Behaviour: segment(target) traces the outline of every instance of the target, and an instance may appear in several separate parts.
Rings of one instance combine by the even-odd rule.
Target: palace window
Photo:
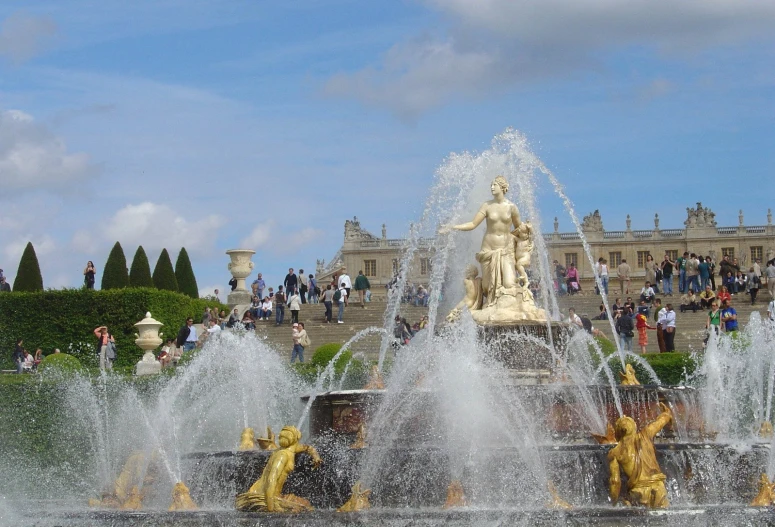
[[[428,258],[421,258],[420,262],[421,266],[421,270],[420,274],[424,276],[429,275],[431,271],[430,259]]]
[[[753,247],[753,245],[750,249],[751,259],[751,263],[754,263],[757,259],[762,261],[763,257],[763,247],[761,246],[757,246]]]
[[[637,264],[639,268],[644,268],[647,261],[647,258],[650,253],[650,251],[638,251],[637,254]]]
[[[377,277],[376,264],[376,260],[364,260],[364,272],[365,276],[373,277]]]
[[[565,253],[565,264],[566,270],[569,266],[570,268],[571,263],[575,265],[576,266],[578,266],[577,253]]]
[[[678,250],[666,250],[665,253],[668,257],[670,261],[675,262],[678,257]]]
[[[392,271],[394,276],[398,274],[399,268],[399,260],[394,258],[393,260],[392,258]]]
[[[622,256],[622,252],[616,251],[618,252],[609,252],[609,256],[608,261],[609,270],[617,268],[621,264]]]
[[[722,247],[721,252],[722,250],[722,257],[724,256],[728,256],[733,259],[735,255],[735,251],[734,247]]]

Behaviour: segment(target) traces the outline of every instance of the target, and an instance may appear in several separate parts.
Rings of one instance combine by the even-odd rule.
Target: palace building
[[[741,268],[746,268],[758,259],[763,263],[775,258],[775,226],[772,222],[772,212],[768,209],[766,225],[746,225],[741,209],[738,225],[719,227],[711,210],[698,202],[694,208],[687,208],[687,217],[682,228],[661,229],[658,214],[654,218],[654,228],[650,230],[631,230],[631,216],[627,216],[625,230],[605,230],[601,215],[597,210],[583,218],[581,229],[595,260],[602,257],[608,260],[611,278],[616,278],[616,267],[624,260],[631,266],[633,281],[645,276],[645,261],[650,253],[658,263],[667,253],[673,261],[685,251],[712,257],[717,263],[725,254],[738,259]],[[327,266],[323,260],[317,261],[317,275],[322,284],[345,265],[352,277],[362,270],[374,287],[387,284],[397,272],[407,243],[405,239],[388,239],[384,223],[380,238],[361,228],[357,217],[345,222],[343,245]],[[558,232],[558,218],[554,220],[554,231],[543,235],[549,254],[549,261],[556,260],[566,267],[573,263],[578,267],[583,288],[593,281],[593,271],[585,255],[580,234],[576,232]],[[409,273],[409,280],[421,284],[428,283],[430,272],[432,239],[420,238]]]

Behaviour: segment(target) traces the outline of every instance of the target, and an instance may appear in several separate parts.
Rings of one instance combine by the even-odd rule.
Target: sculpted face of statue
[[[281,430],[279,437],[279,444],[281,448],[287,448],[297,443],[301,437],[301,433],[295,427],[287,426]]]
[[[509,188],[509,184],[503,176],[497,176],[493,181],[491,185],[491,191],[494,196],[501,194],[505,195],[508,191]]]
[[[618,419],[615,426],[615,437],[619,442],[623,437],[630,436],[636,433],[637,429],[637,426],[634,420],[629,417],[625,416]]]

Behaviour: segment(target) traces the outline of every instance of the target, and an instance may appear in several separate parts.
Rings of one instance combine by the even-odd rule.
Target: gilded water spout
[[[448,486],[446,500],[443,508],[447,509],[459,507],[464,507],[468,505],[462,484],[459,480],[452,480]]]
[[[190,490],[181,480],[174,485],[172,493],[172,502],[168,510],[171,511],[191,511],[198,510],[198,506],[194,502],[190,495]]]
[[[366,440],[366,432],[365,427],[362,422],[359,426],[355,442],[351,445],[350,449],[361,449],[369,445]]]
[[[624,372],[620,372],[619,374],[621,378],[621,385],[626,386],[636,386],[641,384],[636,377],[635,370],[631,364],[626,364]]]
[[[241,451],[245,451],[254,450],[256,447],[255,434],[253,428],[247,427],[243,429],[241,435],[240,444],[238,450]]]
[[[766,474],[762,473],[759,480],[759,486],[758,493],[755,498],[751,501],[750,505],[753,506],[763,507],[772,505],[775,500],[775,485],[771,482]]]
[[[370,505],[369,498],[371,493],[371,489],[363,489],[361,481],[357,481],[353,486],[351,496],[347,502],[337,509],[337,512],[354,512],[369,509]]]

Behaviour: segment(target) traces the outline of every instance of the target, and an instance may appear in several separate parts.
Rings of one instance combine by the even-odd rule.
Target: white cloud
[[[255,226],[255,227],[248,236],[242,239],[241,244],[241,248],[257,250],[259,248],[265,245],[269,242],[275,224],[274,220],[269,220]]]
[[[567,75],[582,68],[598,68],[603,54],[620,51],[632,46],[658,49],[662,52],[683,54],[717,46],[763,38],[772,39],[775,22],[775,2],[764,0],[733,2],[726,0],[685,0],[679,3],[662,0],[477,0],[426,0],[428,4],[442,12],[454,25],[447,35],[413,39],[396,45],[384,54],[379,63],[354,72],[340,73],[329,79],[324,88],[325,94],[353,98],[365,104],[388,108],[401,117],[412,118],[425,111],[460,96],[490,95],[520,83]]]
[[[323,237],[327,234],[323,230],[312,228],[305,228],[298,231],[282,234],[282,240],[277,240],[277,243],[272,243],[271,247],[273,254],[284,255],[297,253],[304,247],[317,238]]]
[[[35,121],[32,116],[17,110],[0,111],[0,183],[6,192],[40,187],[57,189],[88,178],[96,173],[96,167],[90,163],[89,156],[83,153],[68,153],[64,142],[45,126]]]
[[[186,219],[168,205],[144,202],[137,205],[128,205],[116,212],[102,228],[102,236],[106,241],[119,240],[127,251],[132,252],[134,246],[143,245],[145,252],[166,249],[175,253],[179,247],[185,247],[189,253],[204,253],[213,247],[219,230],[226,222],[221,216],[213,214],[196,219]]]
[[[57,249],[57,245],[54,239],[50,235],[44,234],[42,235],[18,236],[11,241],[5,244],[3,251],[6,261],[11,262],[16,262],[17,265],[28,242],[32,242],[35,252],[40,264],[42,265],[41,261],[42,257],[53,254]],[[14,264],[14,272],[16,267]]]
[[[45,49],[57,31],[57,27],[53,20],[47,17],[32,16],[21,12],[15,12],[0,23],[0,56],[4,56],[17,63],[27,60],[37,55]]]

